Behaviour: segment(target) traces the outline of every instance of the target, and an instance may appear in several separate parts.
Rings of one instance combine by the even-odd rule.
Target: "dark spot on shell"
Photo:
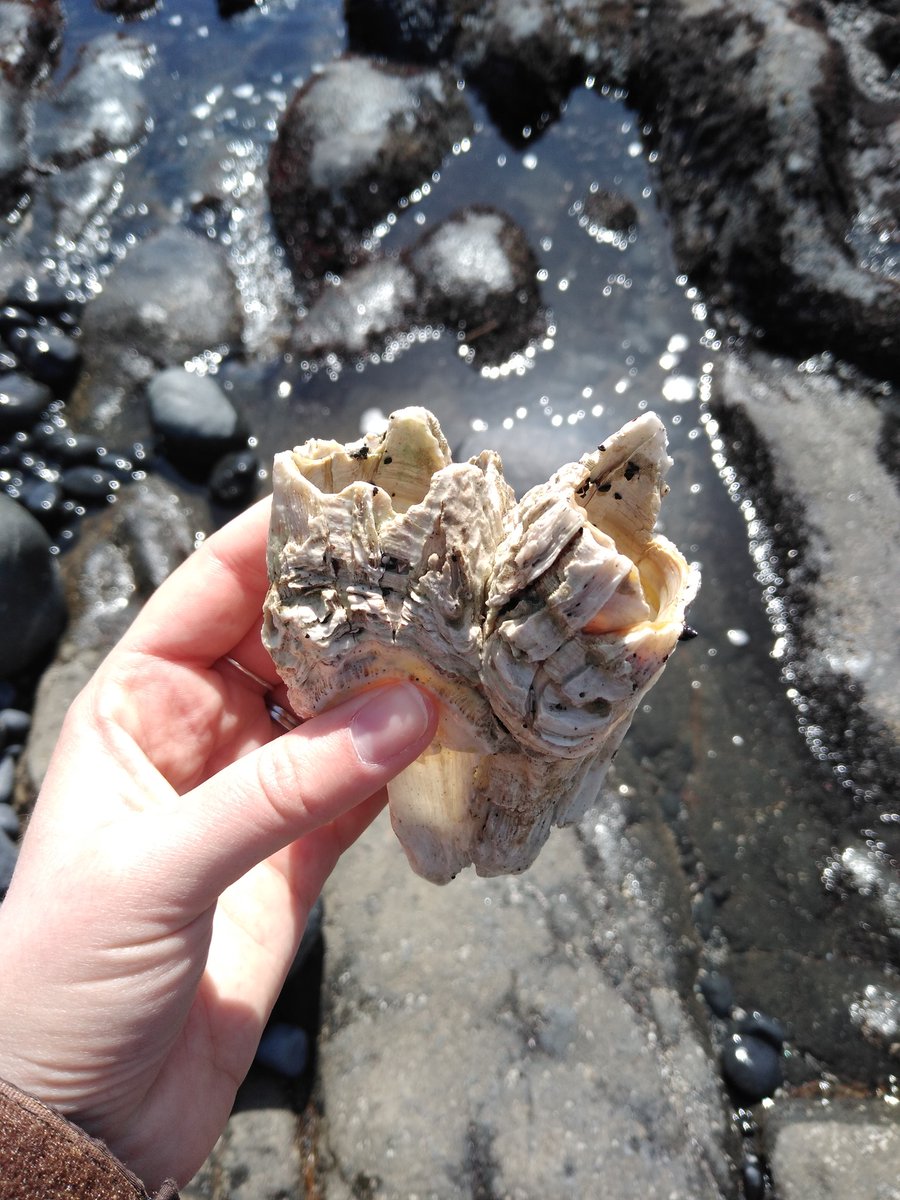
[[[357,460],[364,460],[368,458],[369,453],[369,449],[368,445],[363,445],[358,449],[350,453],[350,458]]]
[[[608,482],[603,484],[599,484],[597,487],[597,491],[601,493],[606,493],[610,491],[612,485]]]
[[[629,481],[636,476],[640,474],[640,466],[630,460],[626,465],[624,472],[624,477],[626,481]]]
[[[622,499],[623,498],[621,494],[619,492],[615,492],[614,494],[614,498],[618,501]]]
[[[383,458],[384,465],[389,465],[392,463],[393,459],[391,455],[385,455]]]
[[[689,625],[685,624],[678,638],[679,641],[688,641],[699,636],[698,631]]]

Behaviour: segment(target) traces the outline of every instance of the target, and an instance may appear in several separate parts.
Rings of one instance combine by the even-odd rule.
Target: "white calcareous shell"
[[[315,440],[276,456],[263,637],[299,715],[307,718],[374,682],[414,679],[439,699],[441,716],[435,742],[388,787],[393,826],[415,871],[434,882],[445,882],[470,863],[483,875],[519,872],[532,863],[552,827],[576,820],[595,802],[608,765],[645,693],[655,681],[683,631],[686,606],[696,590],[697,576],[673,544],[654,531],[670,461],[662,422],[650,412],[629,423],[592,453],[568,465],[517,501],[492,450],[455,464],[436,418],[422,407],[392,413],[386,430],[350,445]]]

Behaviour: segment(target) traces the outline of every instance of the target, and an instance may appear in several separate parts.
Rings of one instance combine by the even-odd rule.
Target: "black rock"
[[[3,212],[11,211],[25,192],[28,161],[25,143],[26,126],[24,104],[24,96],[0,76],[0,204]],[[6,6],[0,4],[0,10]]]
[[[208,483],[212,497],[218,503],[231,506],[247,504],[256,493],[259,480],[259,461],[255,452],[250,449],[245,449],[225,455],[214,467],[210,475]]]
[[[50,388],[19,373],[11,373],[0,377],[0,436],[30,428],[53,400],[53,394]]]
[[[15,282],[6,289],[5,298],[6,304],[37,316],[44,316],[59,320],[68,317],[77,318],[83,310],[84,302],[72,288],[59,285],[53,281],[44,277],[29,276]]]
[[[15,371],[19,365],[17,359],[12,353],[7,350],[0,350],[0,373],[7,373]]]
[[[0,901],[4,898],[9,886],[16,863],[18,851],[16,846],[5,833],[0,832]]]
[[[68,515],[63,507],[64,499],[63,490],[59,483],[34,476],[24,479],[19,491],[18,501],[40,521],[45,528],[56,530]]]
[[[34,156],[44,167],[63,170],[112,151],[132,149],[149,129],[149,115],[141,91],[140,82],[151,59],[149,48],[136,39],[118,33],[100,37],[82,48],[75,68],[55,97],[37,102],[32,140]]]
[[[259,0],[217,0],[218,10],[221,17],[225,19],[256,6]]]
[[[459,26],[458,16],[444,0],[345,0],[344,12],[350,49],[356,53],[363,52],[400,60],[427,63],[436,62],[447,57],[451,51]]]
[[[29,667],[36,666],[55,643],[65,621],[66,607],[55,561],[51,553],[48,536],[38,521],[20,505],[0,493],[0,657],[0,677],[12,676]]]
[[[0,803],[0,832],[12,839],[19,837],[21,825],[20,818],[10,803]],[[13,759],[8,759],[12,763]]]
[[[45,424],[37,427],[33,432],[35,443],[47,457],[61,463],[70,464],[95,462],[104,446],[100,439],[92,435],[78,434],[67,428],[49,424]]]
[[[268,189],[274,223],[298,271],[307,278],[321,277],[328,268],[342,268],[358,261],[362,236],[417,187],[428,181],[454,146],[472,131],[471,118],[453,74],[384,64],[362,57],[345,57],[330,64],[297,92],[282,116],[269,159]]]
[[[736,1022],[737,1031],[743,1034],[749,1034],[767,1041],[778,1050],[782,1048],[787,1036],[786,1030],[779,1021],[757,1010],[740,1016]]]
[[[25,368],[34,379],[52,388],[57,395],[68,395],[75,383],[81,368],[82,356],[78,344],[59,329],[51,326],[20,326],[10,331],[6,336],[7,343]]]
[[[127,18],[132,18],[151,11],[157,7],[159,0],[95,0],[95,5],[99,10]]]
[[[0,336],[4,337],[21,327],[26,327],[34,324],[34,316],[26,309],[8,301],[0,310]]]
[[[44,78],[55,64],[61,43],[63,16],[61,0],[8,0],[0,5],[0,75],[16,87],[26,88]]]
[[[765,1200],[766,1192],[766,1183],[764,1171],[758,1159],[754,1156],[747,1156],[741,1166],[741,1179],[743,1186],[743,1194],[744,1200]]]
[[[12,756],[7,754],[0,758],[0,808],[10,803],[12,799],[15,780],[15,760]]]
[[[730,1016],[734,1003],[733,989],[729,980],[716,971],[703,971],[698,978],[698,985],[706,1002],[714,1014],[722,1019]]]
[[[27,735],[31,726],[31,717],[29,713],[23,710],[11,708],[5,708],[0,711],[0,746],[5,746],[10,743],[22,741]]]
[[[600,188],[589,192],[582,202],[581,211],[589,226],[596,226],[624,234],[636,226],[638,221],[635,205],[625,196],[620,193]]]
[[[247,432],[235,408],[214,379],[189,373],[182,368],[173,367],[159,373],[150,382],[147,389],[152,425],[160,437],[165,454],[189,477],[197,479],[206,478],[211,468],[225,453],[246,445]]]
[[[408,260],[419,280],[421,316],[435,323],[445,322],[452,331],[460,331],[480,361],[497,362],[526,347],[530,339],[539,332],[540,299],[536,277],[538,265],[524,232],[507,214],[485,206],[471,206],[440,223],[412,248]]]
[[[117,473],[106,468],[84,464],[66,468],[60,475],[60,483],[66,496],[76,501],[86,503],[97,503],[103,501],[118,488],[119,478]]]
[[[721,1057],[722,1071],[726,1082],[747,1101],[756,1102],[772,1094],[783,1082],[783,1067],[781,1054],[770,1042],[756,1037],[735,1032],[730,1037],[723,1048]]]
[[[272,1022],[266,1029],[257,1049],[256,1062],[286,1078],[293,1079],[299,1078],[303,1073],[309,1060],[309,1039],[305,1031],[299,1027],[280,1022]]]

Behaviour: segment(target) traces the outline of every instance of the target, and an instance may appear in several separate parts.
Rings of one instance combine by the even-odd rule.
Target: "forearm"
[[[39,1101],[0,1080],[0,1200],[58,1200],[70,1196],[90,1196],[94,1200],[147,1200],[148,1195],[138,1179],[110,1153],[108,1149]],[[178,1193],[173,1183],[164,1183],[154,1200],[178,1200]]]

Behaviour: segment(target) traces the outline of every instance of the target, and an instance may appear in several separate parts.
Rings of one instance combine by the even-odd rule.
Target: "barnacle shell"
[[[470,862],[483,876],[522,871],[533,861],[553,825],[575,821],[594,802],[608,766],[644,694],[656,679],[683,630],[685,609],[696,588],[696,576],[674,545],[654,531],[669,465],[664,427],[656,414],[643,414],[578,463],[569,463],[517,502],[494,451],[455,464],[436,418],[423,408],[405,408],[392,414],[385,431],[350,445],[314,440],[275,457],[268,561],[270,580],[262,635],[299,715],[309,717],[352,692],[378,682],[406,677],[422,684],[440,700],[440,722],[433,746],[388,787],[392,823],[415,871],[434,882],[446,882]]]

